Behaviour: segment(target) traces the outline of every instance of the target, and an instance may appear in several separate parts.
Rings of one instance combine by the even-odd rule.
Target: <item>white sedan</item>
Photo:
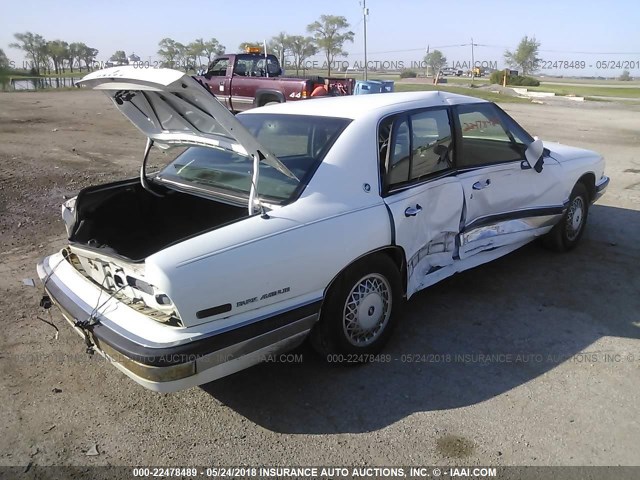
[[[380,351],[398,320],[398,307],[417,292],[449,276],[502,256],[538,238],[559,251],[574,248],[584,232],[590,204],[601,196],[608,184],[602,156],[591,151],[535,140],[497,105],[483,100],[441,92],[400,93],[320,99],[269,106],[233,116],[198,81],[175,70],[119,67],[91,73],[80,84],[103,91],[120,111],[148,138],[139,178],[86,188],[62,207],[70,245],[40,262],[37,269],[46,289],[43,307],[56,303],[72,326],[84,337],[88,352],[96,351],[113,360],[114,365],[143,386],[156,391],[175,391],[215,380],[299,345],[308,337],[321,354],[366,359]],[[181,147],[175,159],[159,172],[147,173],[146,161],[152,147]]]

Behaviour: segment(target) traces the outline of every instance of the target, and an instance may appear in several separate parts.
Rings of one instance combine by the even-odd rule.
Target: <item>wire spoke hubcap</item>
[[[567,238],[571,241],[575,240],[578,236],[582,228],[584,221],[584,217],[585,207],[583,197],[578,196],[571,202],[567,216],[566,222]]]
[[[369,274],[358,281],[347,297],[343,313],[343,330],[348,341],[354,346],[366,346],[372,343],[380,336],[388,322],[390,317],[392,301],[391,287],[386,278],[377,274]]]

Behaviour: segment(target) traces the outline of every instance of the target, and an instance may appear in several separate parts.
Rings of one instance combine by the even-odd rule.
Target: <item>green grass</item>
[[[499,103],[530,103],[530,100],[521,98],[498,94],[483,89],[452,86],[444,84],[438,85],[437,87],[431,84],[396,84],[394,89],[398,92],[419,91],[433,91],[440,90],[456,94],[466,95],[475,97]]]
[[[459,77],[452,76],[443,77],[447,80],[447,83],[458,84],[462,84],[466,85],[471,84],[471,78],[463,76]],[[489,82],[488,77],[475,77],[473,84],[488,84]]]
[[[593,97],[587,96],[585,97],[584,97],[586,101],[601,102],[608,102],[608,103],[612,102],[612,99],[608,99],[599,97]]]
[[[75,71],[71,74],[70,72],[57,74],[53,73],[49,74],[31,75],[29,72],[14,71],[9,71],[5,74],[8,78],[12,78],[18,80],[22,80],[42,78],[67,78],[71,77],[75,78],[84,77],[89,72],[85,71],[79,72]]]
[[[570,77],[559,77],[539,76],[533,75],[533,77],[538,79],[543,83],[556,83],[560,84],[567,83],[579,84],[588,86],[593,85],[629,86],[636,87],[640,87],[640,79],[634,78],[634,80],[622,82],[616,78],[592,78]]]
[[[581,86],[572,86],[546,85],[543,83],[538,87],[525,87],[532,91],[554,92],[557,95],[571,95],[589,97],[597,96],[608,97],[636,98],[640,98],[640,87],[634,86],[620,88],[603,86],[591,86],[587,85]]]
[[[10,93],[14,94],[31,93],[54,92],[60,92],[79,91],[83,89],[75,87],[61,87],[59,88],[50,88],[34,89],[8,90],[2,90],[0,87],[0,93]]]

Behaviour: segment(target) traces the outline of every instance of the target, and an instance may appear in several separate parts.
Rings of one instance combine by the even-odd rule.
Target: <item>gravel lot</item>
[[[532,133],[546,139],[597,150],[606,156],[612,181],[606,196],[590,211],[589,224],[581,246],[569,255],[553,254],[534,244],[495,262],[454,277],[415,296],[406,308],[406,315],[387,349],[396,361],[346,368],[325,365],[306,346],[298,350],[303,362],[264,364],[202,387],[167,395],[148,392],[99,358],[85,355],[83,343],[55,310],[50,317],[38,307],[42,287],[24,286],[22,279],[35,279],[36,260],[65,244],[64,228],[59,217],[59,204],[84,186],[137,175],[145,139],[99,93],[80,91],[36,93],[0,93],[0,395],[0,465],[234,465],[422,465],[638,465],[640,458],[640,313],[640,107],[603,102],[547,105],[507,104],[503,107]],[[425,354],[428,361],[402,362],[405,354]],[[54,328],[37,317],[53,322],[60,330],[57,340]],[[99,455],[85,455],[95,445]]]

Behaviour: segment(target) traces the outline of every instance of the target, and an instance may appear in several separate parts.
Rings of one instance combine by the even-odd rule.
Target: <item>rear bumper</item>
[[[610,180],[610,178],[606,176],[602,176],[598,183],[596,183],[595,188],[595,194],[592,202],[596,202],[605,192],[609,184]]]
[[[294,348],[302,342],[317,319],[321,301],[311,303],[266,317],[238,328],[211,335],[201,335],[190,341],[174,344],[146,346],[133,340],[115,329],[109,328],[109,322],[100,314],[93,314],[99,321],[88,331],[83,331],[75,322],[88,320],[95,310],[65,285],[61,278],[53,272],[45,259],[38,264],[38,275],[45,284],[45,290],[77,333],[82,336],[88,334],[97,351],[132,379],[148,389],[160,392],[172,392],[209,382],[257,364],[271,356]]]

